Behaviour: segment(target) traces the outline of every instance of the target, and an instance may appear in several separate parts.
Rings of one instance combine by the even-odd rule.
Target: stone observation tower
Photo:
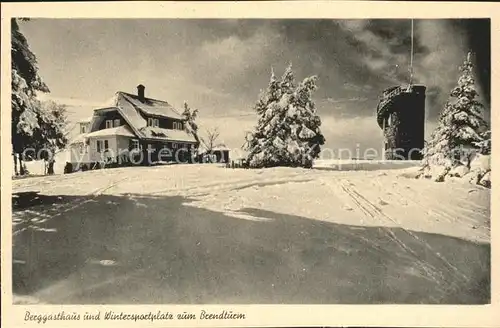
[[[384,134],[384,141],[385,159],[414,160],[420,160],[422,157],[421,151],[424,146],[425,103],[425,95],[426,87],[422,85],[413,85],[413,21],[412,19],[410,74],[410,82],[406,85],[393,86],[384,90],[377,108],[377,122]]]

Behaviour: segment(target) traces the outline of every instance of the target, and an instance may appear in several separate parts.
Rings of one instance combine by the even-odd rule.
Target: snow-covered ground
[[[14,210],[14,257],[19,263],[28,262],[27,247],[28,234],[37,255],[27,280],[26,264],[18,264],[17,290],[36,302],[51,303],[400,303],[484,303],[489,301],[490,189],[457,181],[441,183],[411,178],[416,165],[399,169],[395,164],[367,161],[356,166],[351,162],[345,171],[326,163],[319,163],[323,170],[281,168],[254,170],[228,169],[215,165],[182,165],[110,169],[61,175],[13,180],[13,193],[39,191],[41,204]],[[23,229],[28,218],[39,220],[36,238]]]
[[[408,160],[409,161],[393,160],[375,160],[357,159],[353,160],[349,159],[328,159],[324,160],[316,160],[314,163],[314,168],[319,169],[331,170],[344,171],[360,171],[381,170],[400,169],[411,168],[419,166],[421,162]]]

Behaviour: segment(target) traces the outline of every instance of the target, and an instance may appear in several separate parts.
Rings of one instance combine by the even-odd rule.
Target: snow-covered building
[[[211,150],[207,150],[206,146],[201,146],[198,150],[198,161],[204,163],[230,163],[230,158],[229,154],[230,150],[227,146],[223,144],[218,144],[220,145],[214,146]]]
[[[198,144],[195,135],[186,128],[184,118],[175,108],[165,101],[145,97],[145,89],[144,85],[138,85],[136,95],[118,91],[109,103],[100,108],[94,109],[93,117],[89,122],[85,121],[80,122],[80,134],[70,144],[72,170],[88,169],[104,165],[148,165],[160,162],[190,162],[192,152],[197,148]]]

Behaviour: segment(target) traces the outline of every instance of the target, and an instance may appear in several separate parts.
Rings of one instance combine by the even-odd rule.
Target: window
[[[131,149],[135,149],[139,150],[140,148],[139,140],[135,139],[131,140]]]
[[[184,129],[183,128],[183,126],[181,122],[173,122],[173,129],[180,130]]]
[[[148,122],[147,125],[150,126],[155,127],[159,127],[159,119],[155,118],[148,118]]]
[[[81,124],[80,127],[80,133],[82,134],[86,133],[86,126],[85,124]]]
[[[177,149],[178,148],[178,144],[176,143],[172,143],[172,147],[173,149]]]
[[[120,125],[120,119],[115,119],[113,125],[115,127],[121,126]]]
[[[97,152],[99,152],[99,153],[107,150],[109,146],[108,141],[109,140],[97,140],[96,143],[97,148]]]
[[[111,120],[106,120],[106,128],[112,128],[113,126],[113,121]]]
[[[87,147],[84,143],[80,143],[79,146],[79,148],[80,154],[84,154],[87,153]]]

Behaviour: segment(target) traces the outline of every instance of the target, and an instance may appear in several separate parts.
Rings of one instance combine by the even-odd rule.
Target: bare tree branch
[[[202,142],[206,148],[207,152],[209,152],[213,150],[213,148],[217,146],[217,141],[220,135],[220,133],[217,127],[216,127],[212,129],[206,129],[206,133],[207,135],[206,139],[204,138],[200,138]]]

